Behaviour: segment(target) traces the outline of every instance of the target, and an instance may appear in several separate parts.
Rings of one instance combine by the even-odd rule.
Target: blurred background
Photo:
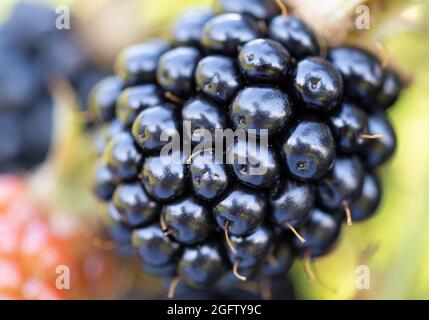
[[[117,53],[126,46],[156,35],[168,35],[169,28],[177,15],[186,8],[194,6],[212,6],[212,0],[66,0],[30,1],[0,0],[0,7],[0,208],[0,298],[89,298],[162,298],[163,294],[157,280],[141,273],[136,262],[115,257],[108,243],[99,236],[99,207],[88,190],[94,156],[93,145],[94,131],[86,113],[86,101],[91,87],[110,72]],[[367,222],[343,230],[338,247],[330,254],[315,261],[315,269],[321,282],[308,281],[301,261],[296,262],[290,274],[297,299],[429,299],[429,58],[429,2],[424,0],[389,1],[339,0],[287,0],[290,6],[332,44],[347,42],[359,43],[381,54],[387,53],[389,61],[409,84],[395,107],[388,111],[398,136],[397,155],[381,170],[384,189],[382,204],[376,217]],[[72,17],[70,31],[50,30],[53,11],[26,7],[29,3],[43,3],[54,8],[69,9]],[[59,264],[70,265],[73,273],[71,289],[62,291],[55,289],[56,269]],[[369,29],[359,30],[355,29],[356,7],[364,3],[370,7],[371,24]],[[355,285],[358,265],[367,265],[370,271],[370,290],[357,290]]]

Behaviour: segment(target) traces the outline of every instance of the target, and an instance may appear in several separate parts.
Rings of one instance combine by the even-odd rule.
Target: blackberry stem
[[[170,284],[168,291],[168,298],[171,299],[174,297],[175,291],[177,287],[177,286],[180,282],[181,281],[181,277],[180,276],[176,276],[172,281]]]
[[[352,220],[351,212],[348,201],[347,200],[343,200],[342,202],[342,206],[344,207],[345,212],[348,226],[352,226],[353,223]]]
[[[360,138],[371,140],[376,139],[382,139],[383,137],[383,135],[381,134],[372,134],[374,135],[368,134],[359,134]]]
[[[283,0],[275,0],[277,4],[281,11],[281,15],[285,17],[287,16],[287,8],[283,2]]]
[[[226,242],[229,248],[234,255],[238,252],[237,251],[232,242],[230,239],[229,235],[229,231],[230,221],[226,221],[224,227],[224,231]]]
[[[164,96],[169,100],[174,103],[182,105],[185,101],[177,96],[172,94],[172,93],[168,91],[166,92],[165,92]]]
[[[167,225],[164,219],[161,214],[160,219],[160,223],[161,229],[163,232],[164,236],[167,236],[176,234],[177,231],[173,229],[170,229]]]
[[[238,279],[242,281],[246,281],[247,279],[246,277],[240,274],[239,274],[238,270],[238,266],[240,261],[241,260],[237,259],[234,261],[233,268],[233,273]]]
[[[164,233],[164,234],[168,231],[168,227],[161,213],[160,218],[160,224],[161,228]]]
[[[301,236],[295,228],[291,225],[290,224],[289,222],[285,221],[284,223],[294,234],[301,242],[301,243],[305,243],[306,240]]]

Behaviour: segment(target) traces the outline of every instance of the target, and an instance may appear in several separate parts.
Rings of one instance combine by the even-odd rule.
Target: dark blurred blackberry
[[[344,220],[349,224],[373,216],[380,202],[381,187],[376,177],[376,167],[391,158],[396,145],[394,132],[384,112],[397,100],[401,90],[399,78],[373,55],[364,49],[352,46],[329,48],[328,59],[318,56],[320,50],[316,35],[307,24],[293,16],[282,16],[272,0],[227,1],[219,0],[214,14],[205,12],[186,13],[174,27],[172,45],[157,39],[125,49],[116,62],[117,76],[103,81],[93,91],[91,109],[103,133],[97,147],[101,158],[94,181],[94,192],[118,216],[117,225],[132,231],[131,241],[142,260],[144,270],[171,281],[170,293],[176,286],[230,292],[234,297],[261,297],[260,292],[247,296],[232,287],[245,283],[257,286],[264,297],[288,297],[280,293],[286,285],[277,289],[268,284],[281,284],[296,256],[313,258],[326,254],[335,247]],[[224,143],[219,156],[212,141],[201,150],[186,154],[185,150],[206,141],[206,133]],[[173,140],[183,141],[183,148],[167,157],[161,151]],[[236,136],[231,139],[215,136],[220,129],[241,129],[245,136]]]
[[[54,9],[43,4],[26,1],[21,1],[16,4],[7,20],[0,27],[0,124],[0,172],[21,171],[30,169],[44,161],[50,148],[52,136],[53,101],[50,94],[48,85],[56,81],[58,77],[65,78],[73,86],[81,106],[85,108],[90,90],[101,79],[106,76],[106,72],[92,63],[75,33],[70,30],[58,30],[55,24],[57,17]]]

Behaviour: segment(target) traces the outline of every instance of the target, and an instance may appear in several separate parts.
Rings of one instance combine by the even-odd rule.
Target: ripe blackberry
[[[201,129],[205,129],[213,133],[214,133],[216,129],[222,129],[226,128],[226,118],[223,113],[222,106],[201,95],[194,98],[190,99],[184,104],[181,112],[183,121],[188,121],[190,125],[190,130],[184,133],[189,140],[193,139],[194,136],[198,143],[202,137],[199,135],[197,130]]]
[[[286,229],[290,229],[291,227],[298,228],[302,227],[307,220],[316,200],[316,194],[313,185],[306,183],[291,180],[283,183],[284,185],[280,188],[278,192],[271,197],[270,202],[273,218],[278,225]]]
[[[92,116],[95,121],[100,122],[108,122],[114,119],[115,117],[116,102],[121,91],[123,86],[121,81],[116,77],[109,77],[104,79],[95,86],[92,91],[89,97],[89,108]]]
[[[255,20],[249,17],[238,14],[231,13],[227,13],[216,16],[208,21],[204,26],[201,42],[203,46],[207,51],[211,51],[229,55],[233,55],[237,53],[239,49],[239,47],[252,40],[259,38],[262,34]]]
[[[78,103],[84,110],[89,93],[94,85],[106,76],[106,71],[95,65],[84,51],[82,44],[76,34],[69,30],[60,30],[56,28],[57,15],[54,9],[44,4],[27,1],[19,1],[12,9],[11,13],[0,26],[0,173],[15,171],[25,171],[31,169],[44,161],[50,149],[53,131],[53,106],[54,102],[51,96],[52,85],[62,79],[66,79],[75,91]],[[106,108],[100,108],[101,113],[97,114],[97,119],[104,121],[111,120],[116,116],[113,111]]]
[[[263,81],[275,82],[283,79],[291,67],[289,52],[278,42],[270,39],[256,39],[245,44],[240,50],[238,58],[241,71],[249,81],[258,81],[265,82]]]
[[[251,187],[260,188],[269,188],[277,181],[280,175],[279,172],[279,162],[275,152],[271,148],[263,146],[256,142],[247,141],[243,139],[237,139],[235,143],[232,145],[233,149],[232,155],[234,159],[232,166],[233,171],[240,182]],[[252,173],[256,171],[262,171],[258,174]],[[240,161],[241,159],[245,159],[245,163]],[[262,153],[266,156],[261,157]]]
[[[216,162],[212,154],[206,154],[202,153],[194,156],[189,167],[191,181],[193,190],[196,195],[203,200],[210,202],[221,196],[226,191],[233,180],[228,169],[222,164]]]
[[[363,184],[362,191],[360,195],[356,200],[351,203],[350,208],[351,214],[353,221],[359,221],[367,219],[371,217],[376,211],[380,203],[381,199],[381,186],[377,176],[371,173],[367,173],[364,179]]]
[[[247,131],[251,129],[256,130],[256,134],[260,135],[264,134],[261,129],[269,130],[267,133],[272,135],[283,129],[290,120],[292,113],[292,109],[287,94],[278,89],[272,88],[248,86],[238,93],[231,104],[229,114],[235,128],[242,129]]]
[[[131,227],[137,227],[146,223],[154,220],[159,211],[159,206],[154,200],[150,199],[146,192],[145,192],[141,183],[137,182],[131,183],[124,183],[117,186],[113,194],[112,200],[115,208],[121,216],[121,220],[127,225]]]
[[[298,98],[307,108],[322,112],[328,112],[333,110],[341,101],[343,93],[343,81],[340,74],[330,62],[320,57],[310,57],[302,60],[298,63],[293,77],[295,89],[298,95]]]
[[[168,43],[160,39],[154,39],[145,43],[129,47],[123,50],[118,57],[115,64],[115,70],[117,75],[123,82],[124,86],[133,86],[140,83],[149,83],[155,80],[159,57],[166,51],[169,49]]]
[[[314,208],[310,214],[308,222],[300,229],[301,235],[306,241],[304,242],[297,238],[293,240],[294,247],[300,255],[307,255],[313,258],[326,254],[331,250],[332,250],[340,233],[341,227],[341,221],[335,214],[316,208]]]
[[[320,204],[324,207],[335,210],[336,209],[340,209],[348,205],[349,203],[357,198],[361,192],[365,173],[363,164],[358,156],[345,157],[344,155],[336,158],[334,166],[330,172],[317,183],[318,195]]]
[[[281,151],[290,173],[294,178],[305,181],[312,181],[319,180],[329,172],[335,164],[336,152],[336,143],[331,130],[328,125],[320,121],[308,120],[304,118],[298,121],[295,125],[291,127],[290,132],[286,135]]]
[[[369,134],[368,119],[368,115],[361,109],[357,106],[353,104],[345,102],[330,117],[330,124],[332,129],[335,134],[338,141],[338,149],[344,153],[350,153],[357,152],[364,149],[368,142],[368,141],[364,136]]]
[[[267,205],[265,197],[255,191],[242,188],[243,187],[233,187],[225,198],[220,200],[213,208],[213,213],[220,228],[225,229],[227,233],[239,236],[244,236],[249,234],[259,226],[264,220],[266,213]]]
[[[121,82],[114,78],[117,83],[118,92],[117,90],[112,88],[112,97],[113,104],[111,110],[114,115],[116,114],[118,119],[122,122],[124,126],[130,127],[134,122],[139,113],[146,108],[159,105],[164,101],[161,89],[156,85],[152,84],[140,85],[128,88],[121,92]],[[120,96],[118,97],[119,92]]]
[[[379,92],[382,85],[384,72],[381,63],[377,57],[365,50],[354,47],[345,46],[331,49],[328,55],[328,59],[331,61],[341,74],[343,78],[345,95],[363,107],[371,108],[374,104],[378,92]]]
[[[176,241],[182,244],[189,245],[202,242],[208,238],[214,225],[214,222],[211,213],[203,203],[193,197],[189,197],[163,206],[160,218],[163,229],[164,232],[169,234]]]
[[[217,55],[209,55],[199,61],[195,74],[197,89],[213,99],[218,100],[219,102],[228,103],[243,83],[242,81],[242,77],[234,60],[228,57]]]
[[[112,172],[116,181],[131,181],[136,178],[138,175],[143,157],[134,141],[133,137],[130,133],[124,132],[119,135],[115,136],[107,145],[103,155],[103,160],[107,166]]]
[[[167,103],[163,103],[144,110],[139,113],[132,126],[132,133],[135,140],[142,150],[149,152],[161,149],[167,142],[161,140],[162,134],[167,134],[168,136],[172,136],[176,135],[178,128],[177,123],[178,125],[176,108],[173,104]]]
[[[103,110],[116,111],[114,119],[98,116],[103,133],[100,145],[105,145],[94,186],[95,195],[107,203],[116,224],[132,233],[132,242],[143,262],[143,270],[171,280],[170,296],[179,283],[198,288],[230,290],[243,280],[255,281],[261,285],[271,279],[282,279],[297,255],[313,258],[327,253],[333,248],[340,233],[342,221],[359,221],[372,216],[380,202],[381,188],[376,178],[376,167],[390,158],[396,146],[394,132],[384,113],[398,98],[401,87],[396,73],[384,67],[376,57],[364,49],[350,46],[328,49],[328,60],[320,57],[316,34],[302,21],[290,15],[280,15],[272,0],[228,1],[219,0],[214,12],[185,13],[173,28],[173,41],[171,45],[161,40],[151,40],[124,50],[117,60],[117,91],[94,89],[95,103],[92,109],[98,115]]]
[[[157,81],[162,88],[172,94],[184,98],[189,97],[194,91],[194,72],[200,56],[199,52],[196,48],[190,47],[178,47],[165,52],[160,58],[156,73],[156,77]]]
[[[199,46],[202,33],[202,29],[206,22],[214,16],[211,12],[203,10],[193,10],[183,13],[181,16],[176,22],[172,31],[174,44],[180,46],[185,46],[189,45],[194,46]]]
[[[319,45],[315,33],[301,20],[290,15],[287,16],[279,15],[274,17],[269,24],[268,31],[269,37],[279,42],[290,52],[291,56],[298,60],[300,60],[308,56],[315,56],[319,55]]]

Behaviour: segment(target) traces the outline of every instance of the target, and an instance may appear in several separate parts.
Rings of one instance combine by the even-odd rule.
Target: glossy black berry
[[[364,148],[367,145],[368,139],[364,137],[369,134],[368,120],[368,116],[362,109],[351,103],[343,103],[339,109],[335,111],[330,118],[330,125],[337,139],[338,147],[341,152],[348,153],[358,152]]]
[[[252,232],[261,224],[265,217],[267,208],[266,199],[261,193],[245,189],[239,187],[235,187],[225,197],[214,206],[213,211],[219,226],[223,229],[227,224],[228,231],[231,235],[242,236],[246,235]]]
[[[159,87],[153,84],[147,84],[143,85],[139,85],[134,87],[128,88],[122,91],[118,99],[116,106],[116,116],[124,125],[128,127],[132,125],[135,119],[140,112],[145,109],[151,107],[161,104],[164,101],[162,92]]]
[[[175,24],[172,31],[174,43],[177,45],[182,46],[192,45],[193,46],[199,45],[202,35],[202,31],[205,23],[213,17],[213,15],[211,12],[202,10],[191,10],[193,11],[188,11],[181,15]]]
[[[158,214],[160,209],[158,204],[148,196],[140,182],[133,182],[131,183],[124,183],[117,186],[113,195],[113,203],[115,207],[121,215],[122,220],[128,227],[137,227],[154,220]]]
[[[170,156],[155,156],[147,157],[144,161],[140,176],[145,189],[149,194],[152,197],[160,201],[167,201],[178,197],[184,193],[186,187],[187,173],[182,157],[176,153]]]
[[[225,165],[220,162],[216,162],[215,156],[211,153],[200,152],[201,153],[193,157],[189,169],[190,171],[192,187],[196,195],[202,199],[208,201],[212,201],[224,193],[231,181],[230,175],[225,167]]]
[[[387,109],[394,105],[398,99],[400,95],[402,88],[401,82],[397,73],[390,69],[384,70],[385,74],[382,85],[377,95],[377,103],[381,108]]]
[[[358,197],[361,192],[365,173],[363,165],[360,159],[356,156],[345,157],[337,157],[335,164],[331,172],[319,182],[317,184],[319,200],[322,206],[331,209],[341,209],[353,202]]]
[[[195,244],[203,241],[209,236],[213,226],[213,220],[212,213],[198,200],[192,197],[187,197],[189,198],[182,199],[170,204],[164,205],[161,214],[161,218],[163,222],[164,231],[168,232],[175,241],[187,245]]]
[[[278,81],[284,78],[288,72],[291,66],[290,55],[288,51],[278,42],[270,39],[257,39],[246,43],[241,49],[238,58],[240,69],[249,81],[254,81],[271,82]]]
[[[290,180],[288,180],[280,187],[277,193],[270,198],[270,204],[273,218],[278,225],[285,229],[289,229],[289,225],[295,228],[300,228],[308,219],[310,213],[314,206],[316,198],[316,194],[312,185],[306,183]]]
[[[373,107],[373,102],[383,81],[383,70],[380,62],[377,57],[376,57],[369,52],[357,47],[345,46],[332,49],[329,53],[328,58],[334,65],[342,75],[344,83],[344,91],[345,95],[360,105],[365,106],[369,108]]]
[[[241,237],[237,236],[231,236],[231,240],[232,244],[236,251],[235,253],[229,249],[228,253],[231,263],[237,263],[239,268],[250,268],[254,267],[261,261],[265,258],[273,244],[274,238],[273,232],[268,226],[262,225],[255,229],[254,232],[249,235]]]
[[[99,126],[97,129],[94,140],[95,150],[97,155],[101,155],[109,142],[114,137],[126,131],[126,130],[122,122],[117,119],[112,120],[112,121]]]
[[[199,61],[195,74],[197,90],[220,102],[226,103],[229,102],[242,85],[243,81],[235,61],[229,57],[218,55],[210,55]]]
[[[390,159],[393,155],[396,149],[397,140],[395,132],[389,120],[384,113],[380,112],[369,116],[369,133],[372,135],[379,135],[379,137],[375,139],[372,139],[368,142],[366,150],[363,153],[369,166],[374,167],[378,166],[384,163]]]
[[[318,112],[327,112],[331,111],[338,106],[341,101],[343,94],[343,81],[341,75],[330,62],[320,57],[311,57],[301,60],[297,66],[293,78],[295,91],[300,101],[308,108]]]
[[[218,280],[226,268],[226,265],[220,248],[214,243],[207,243],[194,247],[190,247],[185,249],[178,265],[178,273],[182,280],[183,280],[189,285],[193,287],[203,288],[211,285]]]
[[[101,162],[96,169],[95,175],[93,179],[93,190],[95,194],[100,200],[105,201],[110,200],[112,196],[115,189],[114,175],[111,171],[105,164]]]
[[[88,109],[88,102],[93,88],[97,84],[103,79],[109,75],[107,71],[99,68],[90,64],[88,64],[71,77],[70,82],[76,93],[76,97],[79,105],[82,110],[86,112]],[[91,123],[95,122],[93,118],[91,122]]]
[[[308,25],[307,25],[301,20],[290,15],[286,16],[279,15],[272,19],[268,29],[269,37],[281,43],[289,52],[293,57],[299,60],[309,56],[317,56],[320,50],[318,42],[315,34]]]
[[[134,230],[132,234],[132,245],[136,248],[139,255],[145,263],[154,266],[165,266],[174,260],[180,253],[180,246],[179,244],[169,240],[157,223],[146,227]]]
[[[237,53],[239,47],[247,42],[260,37],[261,35],[256,22],[251,18],[238,14],[232,13],[219,15],[213,18],[206,23],[203,30],[202,44],[207,50],[219,52],[227,54],[233,54]]]
[[[295,260],[295,255],[292,248],[290,243],[286,241],[277,239],[278,245],[268,254],[271,254],[273,259],[267,257],[261,267],[261,272],[262,276],[270,277],[275,278],[279,278],[284,277],[285,273],[290,269],[293,264]]]
[[[249,186],[259,188],[269,188],[279,179],[279,165],[276,154],[274,152],[269,146],[249,137],[249,139],[236,139],[233,146],[231,154],[233,161],[231,161],[233,171],[237,178],[243,183]]]
[[[122,222],[121,215],[114,206],[113,202],[108,202],[107,215],[103,217],[106,223],[105,228],[105,232],[108,236],[110,240],[114,241],[115,245],[115,251],[119,256],[128,258],[132,256],[133,252],[132,243],[132,231],[129,227],[125,226]]]
[[[115,108],[117,100],[121,92],[122,88],[122,82],[116,77],[110,77],[103,80],[98,84],[94,88],[91,93],[89,99],[89,106],[91,115],[96,121],[107,122],[115,118]]]
[[[189,100],[185,103],[182,109],[182,115],[183,125],[186,126],[186,130],[185,134],[189,141],[201,142],[205,134],[210,134],[211,139],[215,139],[215,132],[217,128],[222,130],[226,127],[224,111],[221,106],[211,100],[201,96],[197,96]],[[203,129],[208,131],[203,133],[196,130],[203,130]]]
[[[116,180],[127,181],[137,178],[143,158],[143,157],[137,147],[131,134],[124,132],[114,137],[108,144],[103,154],[103,158],[105,162],[114,175]]]
[[[379,181],[377,177],[373,174],[367,173],[364,179],[362,191],[360,195],[350,206],[350,210],[353,221],[360,221],[368,219],[374,215],[380,203],[381,197],[381,186]]]
[[[256,19],[261,20],[268,20],[275,16],[279,11],[279,9],[275,2],[271,0],[236,0],[232,1],[228,0],[216,0],[215,5],[215,10],[220,12],[227,13],[236,13],[250,16]]]
[[[301,120],[291,130],[282,146],[282,154],[286,160],[287,166],[292,176],[297,179],[305,181],[312,181],[320,179],[328,173],[334,165],[336,154],[336,143],[330,128],[324,123],[311,120]]]
[[[233,101],[230,107],[229,113],[231,120],[236,128],[242,129],[248,131],[252,128],[252,134],[263,135],[276,133],[283,129],[288,123],[292,115],[292,109],[287,95],[281,91],[277,89],[266,87],[247,87],[239,92]]]
[[[158,62],[161,55],[169,49],[169,45],[164,40],[158,39],[154,39],[149,41],[126,48],[120,53],[116,61],[115,66],[116,73],[124,82],[128,86],[132,86],[137,84],[153,82],[155,80],[156,70],[158,66]]]
[[[303,244],[297,237],[293,241],[294,248],[302,255],[307,255],[313,258],[329,253],[333,248],[339,236],[341,228],[341,224],[338,218],[327,212],[317,208],[314,208],[311,213],[308,221],[303,228],[300,229],[300,233],[306,240]]]
[[[133,136],[137,144],[144,150],[149,152],[151,151],[160,149],[170,141],[179,135],[178,131],[180,123],[177,113],[176,106],[169,103],[165,103],[160,105],[148,108],[140,112],[133,124],[132,131]]]
[[[198,50],[192,47],[179,47],[168,51],[161,56],[156,73],[156,77],[159,84],[163,89],[179,97],[185,98],[191,95],[194,90],[194,72],[197,64],[200,58],[200,54]]]

